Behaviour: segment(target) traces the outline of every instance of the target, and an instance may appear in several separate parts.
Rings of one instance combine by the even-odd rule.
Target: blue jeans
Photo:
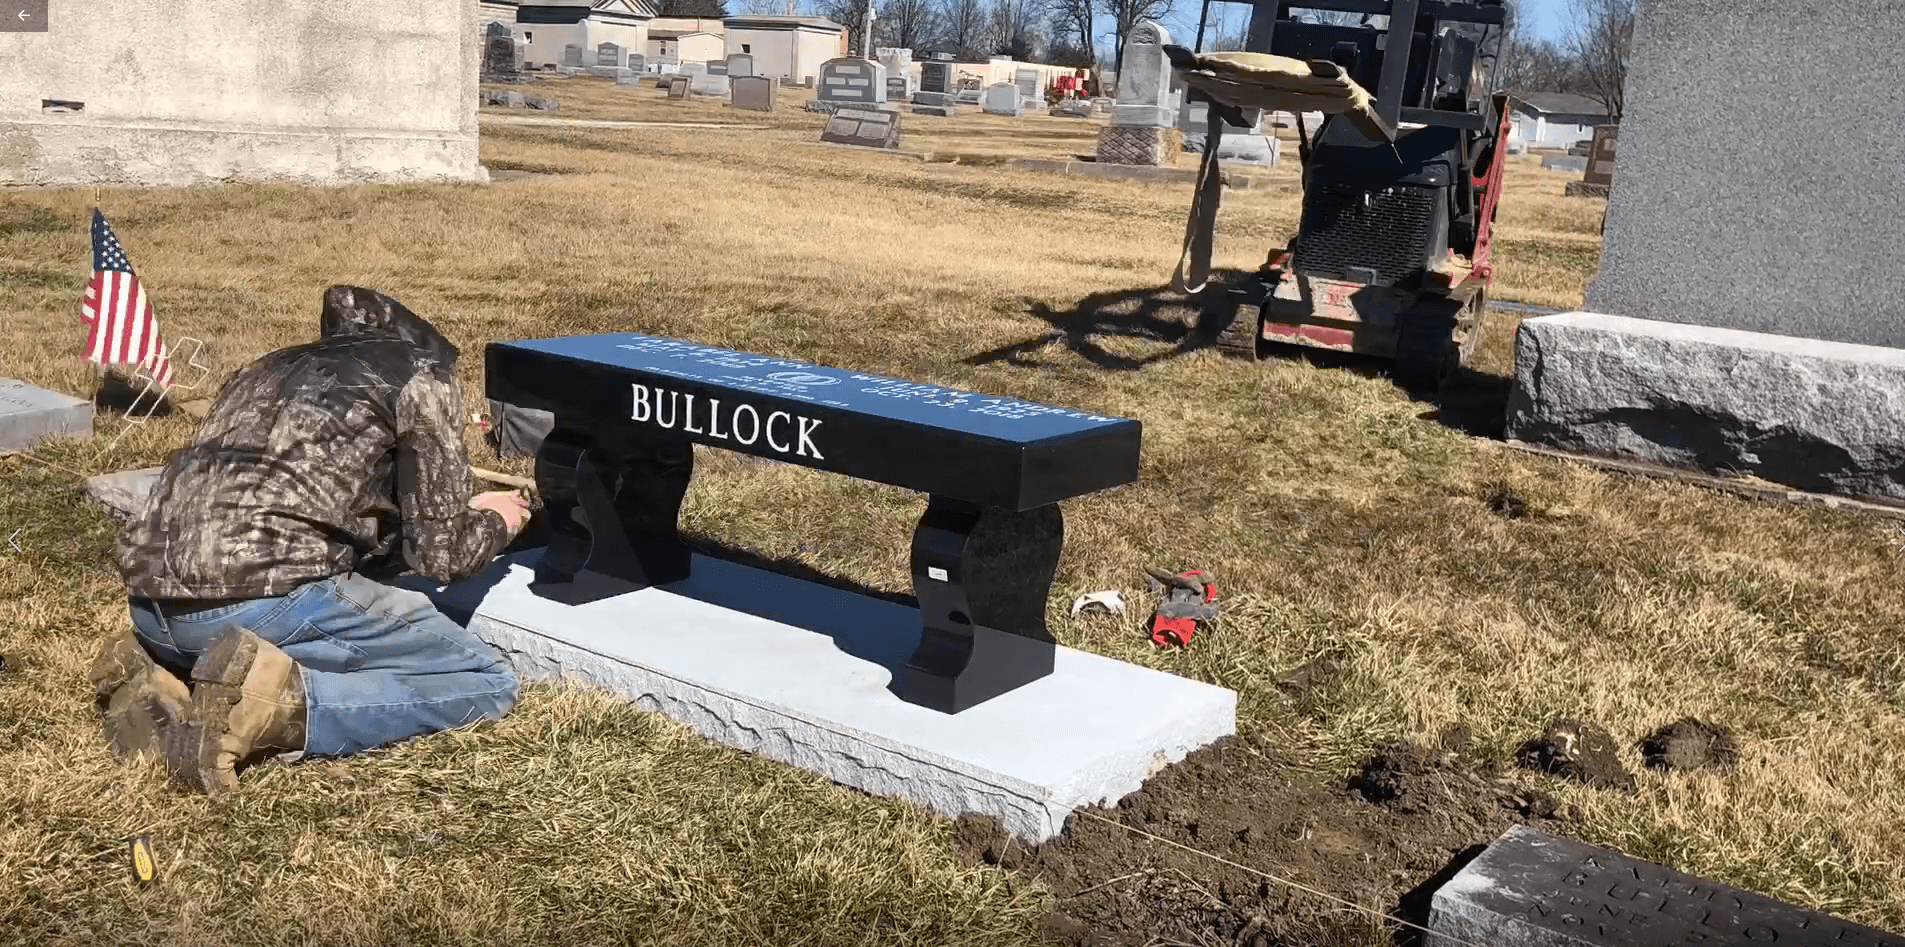
[[[437,610],[426,596],[349,573],[304,585],[285,596],[251,600],[195,612],[177,613],[138,595],[129,599],[134,631],[160,664],[184,676],[218,631],[231,624],[242,625],[283,650],[302,670],[307,712],[305,753],[340,756],[471,723],[502,718],[519,696],[516,674],[494,649]]]

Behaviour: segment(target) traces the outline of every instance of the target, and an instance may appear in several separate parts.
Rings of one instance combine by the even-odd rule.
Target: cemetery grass
[[[1164,286],[1177,255],[1189,189],[899,159],[814,144],[821,118],[782,106],[762,132],[486,127],[484,161],[542,173],[481,186],[11,192],[0,196],[0,335],[10,376],[74,394],[92,390],[75,310],[88,270],[87,208],[100,203],[153,294],[174,349],[193,336],[210,347],[180,378],[204,393],[257,353],[314,337],[320,289],[336,281],[379,287],[429,316],[464,349],[463,384],[479,392],[482,341],[628,329],[1141,418],[1147,435],[1140,483],[1066,504],[1068,538],[1050,617],[1061,643],[1236,689],[1242,738],[1162,775],[1114,819],[1386,911],[1449,855],[1519,820],[1880,927],[1905,929],[1905,661],[1904,538],[1859,513],[1768,505],[1519,453],[1452,429],[1368,364],[1275,353],[1258,365],[1217,357]],[[150,765],[115,763],[101,742],[84,672],[102,637],[127,627],[107,515],[77,497],[81,475],[159,463],[191,430],[178,414],[136,426],[105,453],[108,436],[0,459],[0,529],[23,548],[0,547],[0,860],[0,943],[979,943],[1086,942],[1094,931],[1132,943],[1387,944],[1384,926],[1315,897],[1192,858],[1090,819],[1074,819],[1071,840],[1017,853],[969,821],[957,824],[699,739],[683,726],[574,686],[531,686],[509,718],[345,760],[258,764],[228,805],[165,785]],[[690,532],[892,592],[908,589],[906,546],[924,498],[886,487],[707,453],[682,515]],[[1632,794],[1463,763],[1411,781],[1410,806],[1377,806],[1348,796],[1345,782],[1369,754],[1399,739],[1427,745],[1465,726],[1464,760],[1503,762],[1553,716],[1604,725],[1624,747],[1682,715],[1725,723],[1741,740],[1740,761],[1725,770],[1661,773],[1638,766]],[[1602,202],[1561,198],[1562,177],[1516,161],[1501,217],[1499,298],[1573,306],[1592,267]],[[1159,651],[1142,637],[1144,566],[1212,569],[1227,608],[1188,648]],[[1295,224],[1295,195],[1245,190],[1227,195],[1216,264],[1253,269]],[[720,106],[570,79],[532,91],[561,97],[564,117],[732,120]],[[939,151],[986,150],[980,132],[910,114],[905,127]],[[1119,588],[1134,607],[1126,617],[1066,617],[1072,596]],[[1495,313],[1478,368],[1498,378],[1508,370],[1514,318]],[[142,887],[128,877],[124,839],[151,836],[161,880]],[[1081,144],[1096,125],[1029,115]],[[473,457],[518,475],[527,464],[489,460],[471,432]]]

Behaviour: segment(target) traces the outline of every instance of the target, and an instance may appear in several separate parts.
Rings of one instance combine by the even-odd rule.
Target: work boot
[[[109,638],[87,674],[95,687],[103,712],[105,737],[115,754],[125,759],[143,754],[160,755],[164,750],[164,733],[187,715],[192,696],[185,682],[155,662],[130,629]]]
[[[264,750],[301,750],[304,744],[305,698],[301,670],[285,653],[249,630],[235,624],[219,631],[193,667],[193,698],[190,712],[182,723],[168,730],[165,757],[176,778],[215,797],[225,798],[237,789],[236,766]]]

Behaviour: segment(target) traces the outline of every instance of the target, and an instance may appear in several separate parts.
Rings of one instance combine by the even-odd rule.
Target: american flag
[[[142,286],[103,215],[95,208],[93,218],[94,275],[86,288],[81,312],[89,327],[86,356],[97,365],[128,364],[146,368],[162,391],[171,386],[172,372],[168,354],[153,309]]]

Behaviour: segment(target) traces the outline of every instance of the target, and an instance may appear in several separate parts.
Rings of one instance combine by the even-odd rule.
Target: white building
[[[1511,124],[1529,148],[1568,148],[1580,141],[1592,138],[1595,125],[1613,124],[1604,106],[1595,100],[1583,96],[1560,93],[1531,93],[1523,99],[1515,100],[1511,107]]]
[[[49,32],[0,32],[0,184],[170,186],[271,178],[320,183],[484,179],[477,157],[478,0],[275,0],[200,0],[190,3],[158,3],[151,0],[95,0],[75,5],[54,4],[56,21]]]
[[[778,78],[791,85],[817,77],[819,65],[828,60],[848,55],[847,29],[841,25],[823,17],[770,15],[731,16],[726,19],[726,54],[745,53],[753,57],[755,75]]]
[[[717,18],[661,17],[650,22],[646,50],[651,62],[688,63],[724,60],[728,53],[724,22]]]
[[[524,64],[552,68],[562,65],[564,48],[573,45],[582,48],[582,67],[597,66],[597,50],[601,44],[612,43],[621,48],[620,65],[626,65],[626,54],[644,52],[649,44],[649,25],[657,13],[657,0],[549,0],[545,3],[516,5],[514,28],[524,44]]]

